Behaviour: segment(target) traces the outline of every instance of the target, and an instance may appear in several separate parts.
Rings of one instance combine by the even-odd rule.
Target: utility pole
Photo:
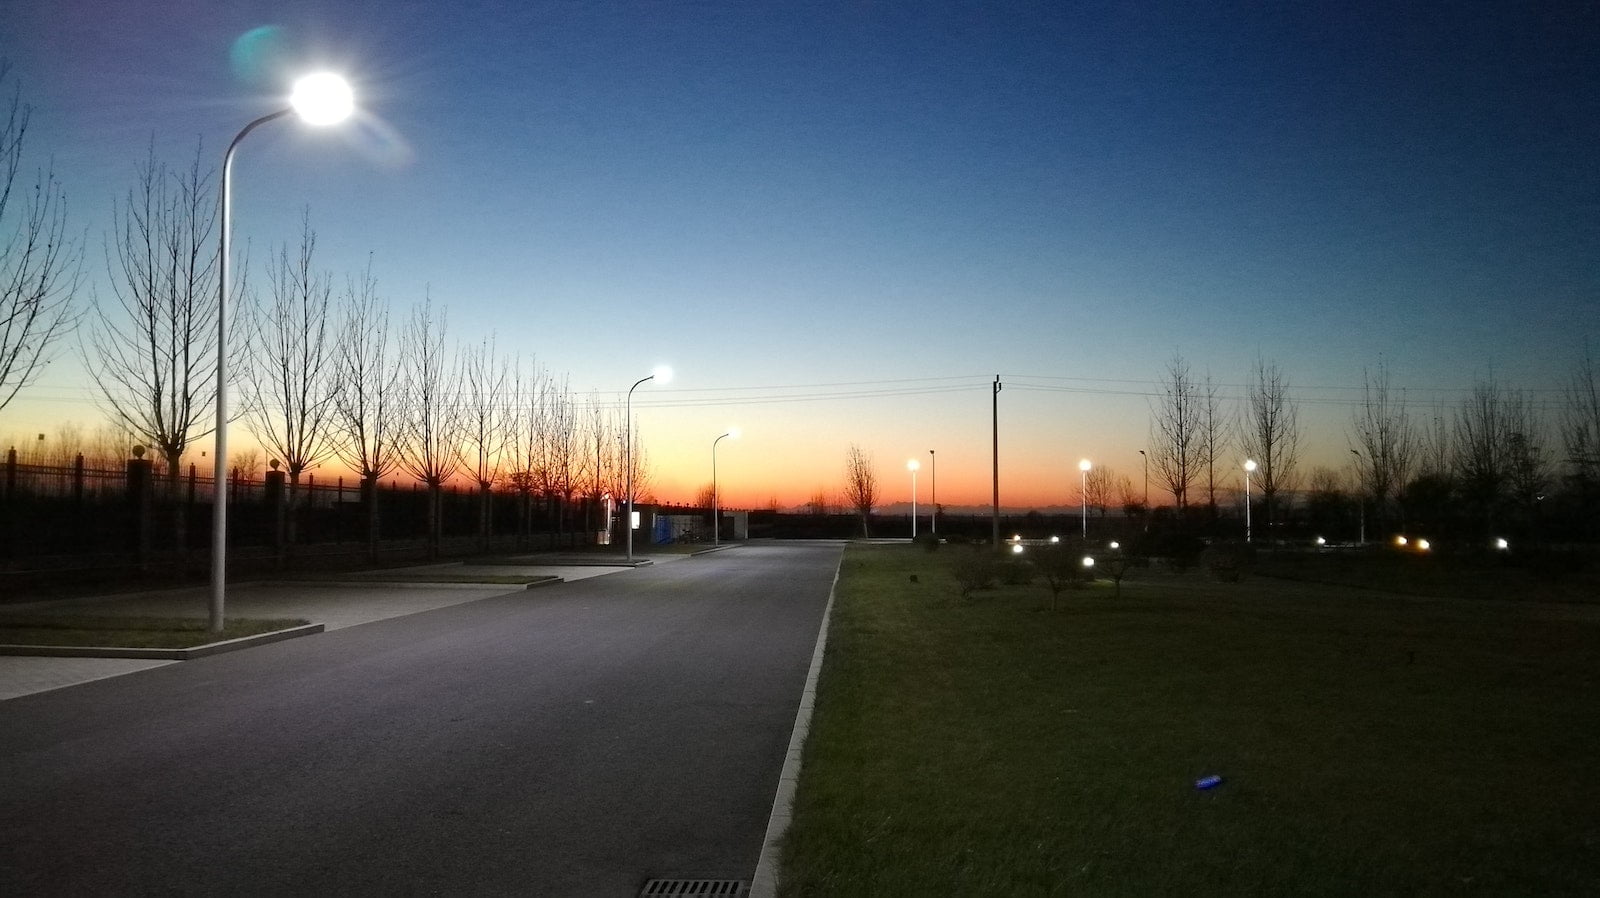
[[[998,395],[1002,388],[1001,378],[997,375],[993,384],[992,405],[993,463],[992,536],[992,544],[994,551],[998,552],[1000,543],[1000,532],[998,454]]]
[[[938,507],[937,502],[936,459],[935,450],[929,449],[932,486],[932,498],[931,502],[932,508],[930,527],[931,532],[937,534],[937,517]]]

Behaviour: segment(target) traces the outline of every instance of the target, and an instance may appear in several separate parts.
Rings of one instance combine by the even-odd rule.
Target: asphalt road
[[[840,549],[839,544],[760,546],[484,600],[0,702],[0,895],[159,894],[169,895],[400,894],[633,895],[652,877],[751,877]]]

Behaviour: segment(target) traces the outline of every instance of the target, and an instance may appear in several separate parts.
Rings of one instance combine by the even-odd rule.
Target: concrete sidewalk
[[[256,581],[229,585],[226,612],[231,617],[304,619],[333,630],[528,590],[528,583],[555,576],[557,582],[572,581],[634,569],[623,565],[540,563],[536,556],[519,556],[513,564],[448,563],[363,572],[360,578],[294,581]],[[183,661],[58,657],[0,656],[0,701]],[[184,588],[3,606],[5,612],[182,617],[207,617],[210,591],[204,587]],[[657,564],[679,561],[693,556],[681,554],[648,555],[636,553],[635,559]],[[472,583],[474,576],[494,580],[488,583]],[[525,577],[527,582],[509,583],[506,578]],[[552,555],[552,563],[569,559]]]

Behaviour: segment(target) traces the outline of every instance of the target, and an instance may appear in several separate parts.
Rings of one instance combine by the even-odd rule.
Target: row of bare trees
[[[255,279],[247,259],[231,303],[239,309],[227,342],[239,400],[230,420],[241,419],[286,476],[291,513],[303,473],[336,459],[362,480],[373,546],[378,534],[376,487],[381,477],[401,471],[427,487],[429,541],[437,548],[441,490],[459,475],[471,480],[481,493],[479,532],[489,538],[489,493],[498,486],[522,493],[528,510],[534,495],[560,500],[559,529],[576,525],[565,511],[575,496],[621,496],[623,478],[620,412],[593,396],[581,404],[566,384],[532,360],[500,353],[493,339],[458,344],[449,338],[446,312],[427,296],[398,321],[371,267],[340,281],[316,263],[317,236],[305,211],[299,241],[275,248]],[[83,356],[100,385],[98,400],[117,430],[149,446],[164,464],[168,490],[177,491],[183,454],[214,431],[218,345],[218,254],[215,173],[202,167],[200,150],[179,170],[157,161],[153,149],[136,169],[135,185],[113,206],[115,227],[106,249],[111,298],[95,302]],[[635,452],[635,497],[648,490],[648,460]],[[184,545],[185,521],[175,520],[177,544]]]
[[[1587,346],[1554,410],[1528,392],[1507,387],[1492,375],[1477,381],[1463,400],[1452,406],[1434,405],[1430,419],[1396,386],[1386,364],[1364,371],[1362,394],[1352,413],[1348,434],[1352,476],[1364,519],[1369,508],[1377,526],[1398,524],[1423,505],[1463,507],[1485,529],[1534,516],[1538,504],[1558,489],[1580,504],[1600,497],[1600,369]],[[1150,458],[1157,480],[1182,513],[1196,484],[1205,489],[1207,507],[1216,515],[1219,461],[1224,463],[1224,481],[1237,476],[1231,454],[1257,462],[1250,484],[1258,490],[1267,523],[1280,520],[1284,497],[1299,490],[1304,437],[1289,378],[1277,364],[1258,358],[1241,401],[1229,408],[1209,375],[1200,380],[1180,355],[1166,366],[1158,396],[1151,403]],[[1309,474],[1310,494],[1339,494],[1340,472],[1321,466]],[[1101,480],[1089,494],[1090,504],[1105,505],[1110,483]],[[1132,485],[1122,480],[1125,500]]]

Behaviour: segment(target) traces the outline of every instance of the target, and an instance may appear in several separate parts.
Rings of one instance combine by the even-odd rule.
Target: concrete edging
[[[843,555],[841,554],[819,631],[777,789],[757,866],[752,881],[749,898],[775,898],[781,845],[792,818],[792,806],[802,763],[802,755],[815,702],[816,687],[823,661],[836,589],[842,568]]]
[[[312,623],[286,629],[186,648],[142,648],[91,646],[58,646],[0,645],[0,656],[110,658],[156,660],[188,660],[325,632],[325,624]]]

